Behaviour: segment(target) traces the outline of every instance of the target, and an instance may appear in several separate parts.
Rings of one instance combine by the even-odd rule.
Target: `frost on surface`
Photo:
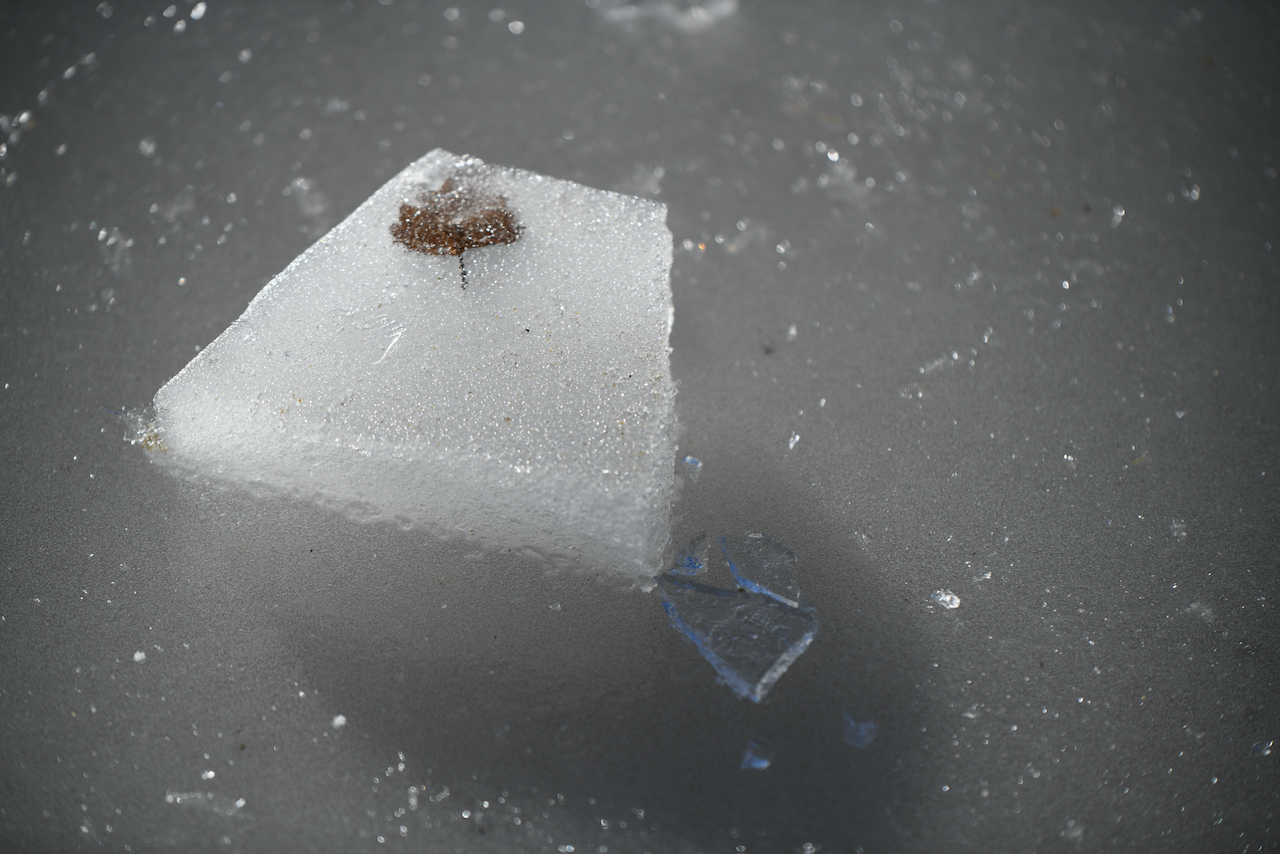
[[[726,589],[689,580],[685,561],[698,554],[701,537],[682,553],[674,568],[658,577],[657,588],[671,624],[690,639],[727,685],[739,696],[759,703],[774,684],[811,643],[819,626],[811,606],[800,598],[794,553],[768,537],[753,535],[729,542],[725,537],[718,538],[719,552],[726,558],[739,589]]]
[[[333,503],[364,518],[398,518],[505,547],[524,547],[642,580],[652,577],[665,542],[674,476],[673,385],[669,371],[671,239],[664,206],[435,150],[405,169],[265,286],[240,318],[159,391],[155,400],[158,460],[206,477],[268,486]]]

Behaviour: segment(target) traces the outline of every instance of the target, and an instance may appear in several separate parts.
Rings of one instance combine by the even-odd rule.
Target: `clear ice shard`
[[[690,580],[688,562],[700,554],[701,536],[682,552],[674,568],[657,577],[657,590],[671,624],[689,638],[726,684],[739,696],[759,703],[774,684],[811,643],[819,626],[812,607],[800,598],[795,569],[795,554],[767,537],[746,537],[730,546],[724,536],[718,539],[721,553],[728,559],[734,577],[743,589],[726,589]],[[786,593],[779,593],[767,585],[779,584]]]
[[[236,321],[155,395],[157,459],[204,477],[268,486],[349,508],[364,518],[395,518],[502,546],[529,548],[643,581],[652,579],[666,542],[674,477],[674,386],[669,372],[672,240],[661,205],[436,150],[406,168],[272,280]]]

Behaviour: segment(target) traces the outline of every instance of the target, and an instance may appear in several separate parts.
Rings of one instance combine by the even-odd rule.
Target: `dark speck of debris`
[[[427,191],[420,196],[420,205],[401,204],[397,222],[390,226],[393,241],[412,250],[434,255],[458,255],[464,289],[466,282],[466,271],[463,253],[469,249],[516,242],[523,228],[517,224],[504,196],[484,194],[449,177],[437,191]]]

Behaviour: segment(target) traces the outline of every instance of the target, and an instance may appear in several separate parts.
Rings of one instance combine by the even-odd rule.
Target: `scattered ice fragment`
[[[691,5],[664,0],[648,0],[642,3],[600,7],[600,13],[606,21],[616,24],[631,24],[644,19],[653,19],[688,34],[702,32],[737,13],[739,7],[738,0],[709,0]]]
[[[666,542],[674,472],[674,392],[669,370],[671,236],[660,205],[435,150],[395,177],[266,286],[242,316],[155,395],[157,460],[196,474],[315,496],[368,518],[405,518],[443,533],[466,533],[494,546],[533,548],[650,581]],[[440,216],[419,233],[413,219],[396,235],[405,207],[421,212],[424,196],[437,198]],[[465,252],[466,290],[458,262]]]
[[[800,440],[800,437],[798,433],[793,432],[789,439],[788,444],[789,450],[793,450]]]
[[[700,534],[685,547],[677,557],[674,566],[669,570],[670,574],[676,575],[691,576],[699,574],[705,571],[707,565],[709,544],[706,534]]]
[[[935,591],[930,598],[939,605],[948,610],[958,608],[961,600],[958,596],[948,589]]]
[[[347,718],[342,714],[337,714],[332,720],[332,727],[336,730],[340,730],[346,726],[347,722]]]
[[[866,748],[873,742],[877,735],[878,729],[877,725],[871,721],[859,721],[847,712],[843,712],[844,722],[843,738],[846,743],[858,748]]]
[[[146,660],[146,656],[145,652],[141,651],[136,651],[133,656],[133,661],[140,663]]]
[[[680,459],[682,473],[691,481],[695,483],[698,479],[702,469],[702,462],[689,454]]]
[[[210,812],[220,816],[229,817],[237,815],[247,803],[244,797],[236,798],[218,793],[206,791],[196,792],[184,792],[169,790],[165,796],[165,803],[182,806],[201,811]],[[214,772],[206,772],[212,777]]]
[[[757,739],[749,741],[744,751],[740,766],[740,770],[766,770],[773,762],[773,751],[772,746],[762,740]]]
[[[1267,756],[1271,754],[1274,747],[1274,740],[1270,740],[1265,743],[1257,742],[1252,746],[1252,750],[1262,756]]]
[[[657,588],[671,624],[689,638],[724,681],[739,696],[758,702],[812,642],[819,625],[810,606],[798,598],[798,587],[794,582],[794,554],[767,537],[742,538],[759,542],[755,545],[735,546],[732,558],[724,537],[720,538],[721,551],[730,561],[734,578],[746,589],[730,590],[699,583],[674,570],[657,577]],[[793,599],[769,589],[761,580],[777,583]]]

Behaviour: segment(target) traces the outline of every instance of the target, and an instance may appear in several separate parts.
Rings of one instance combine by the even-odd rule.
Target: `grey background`
[[[1278,795],[1277,478],[1277,7],[1268,4],[1060,3],[711,3],[702,19],[681,6],[560,3],[483,4],[383,3],[210,3],[198,21],[183,0],[167,18],[163,2],[0,5],[0,112],[10,124],[0,170],[0,570],[0,837],[10,850],[353,851],[886,851],[1263,850],[1276,844]],[[404,165],[436,146],[666,203],[675,240],[673,358],[682,449],[705,463],[674,506],[673,538],[762,530],[794,548],[821,626],[816,640],[759,707],[734,698],[649,596],[513,554],[484,554],[389,525],[360,525],[319,506],[175,480],[127,441],[124,419],[233,320],[270,277]],[[841,740],[844,712],[879,723],[879,738],[863,751]],[[772,745],[771,768],[738,770],[749,739]],[[953,611],[930,600],[938,589],[961,597]]]

